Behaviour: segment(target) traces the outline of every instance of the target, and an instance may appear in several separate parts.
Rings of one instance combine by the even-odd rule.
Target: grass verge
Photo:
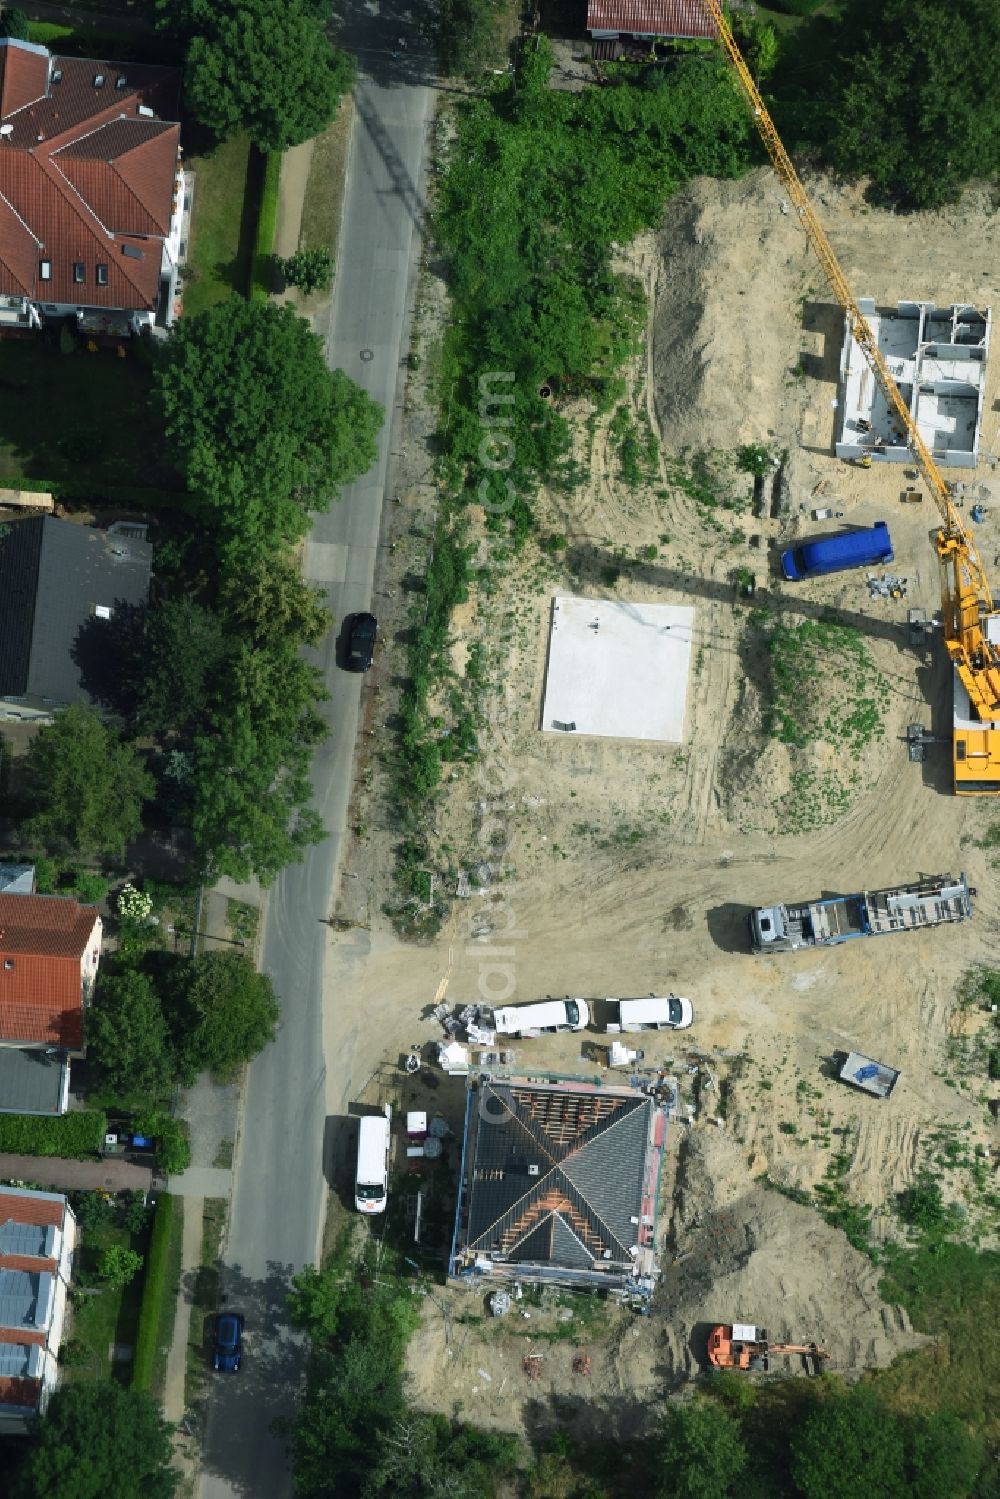
[[[216,146],[210,153],[189,157],[186,167],[196,175],[189,256],[184,273],[184,311],[187,316],[196,315],[236,292],[244,295],[248,291],[257,221],[258,165],[252,160],[249,136],[241,135]]]
[[[276,225],[282,154],[277,152],[268,152],[263,158],[250,294],[253,301],[265,301],[271,292],[273,265],[272,259]]]
[[[165,1192],[158,1197],[149,1243],[133,1365],[133,1385],[138,1389],[148,1391],[153,1387],[159,1355],[168,1348],[179,1281],[182,1225],[182,1204]],[[177,1271],[171,1288],[172,1260]]]
[[[341,218],[353,111],[353,97],[349,94],[342,99],[336,118],[314,141],[300,227],[299,247],[325,247],[335,254]]]

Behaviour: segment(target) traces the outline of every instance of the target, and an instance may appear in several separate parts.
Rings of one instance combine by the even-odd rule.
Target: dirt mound
[[[666,1273],[656,1300],[666,1303],[667,1365],[675,1373],[693,1374],[706,1364],[706,1335],[714,1323],[743,1321],[765,1326],[773,1341],[816,1342],[831,1352],[828,1368],[846,1374],[889,1363],[895,1356],[928,1340],[913,1332],[902,1308],[883,1303],[878,1290],[879,1273],[869,1259],[851,1247],[843,1233],[828,1226],[815,1211],[749,1179],[745,1154],[731,1137],[698,1132],[685,1143],[682,1154],[674,1234],[685,1249]],[[800,1360],[787,1359],[784,1372],[798,1372]]]
[[[771,172],[761,171],[732,184],[698,180],[671,206],[659,243],[664,267],[653,327],[655,405],[663,440],[672,448],[723,448],[785,436],[804,401],[792,375],[800,336],[800,299],[815,275],[806,243]]]

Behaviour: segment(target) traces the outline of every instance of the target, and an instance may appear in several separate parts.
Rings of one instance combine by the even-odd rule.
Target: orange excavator
[[[940,565],[944,643],[953,667],[953,787],[958,795],[1000,795],[1000,610],[995,609],[985,569],[973,539],[957,511],[953,497],[882,354],[876,334],[862,312],[734,38],[720,0],[700,0],[718,32],[719,39],[776,172],[789,195],[802,228],[843,311],[849,329],[902,432],[914,462],[938,510],[941,524],[932,537]]]
[[[708,1359],[713,1368],[769,1373],[771,1356],[801,1355],[807,1372],[820,1372],[822,1363],[830,1357],[829,1351],[814,1344],[796,1344],[770,1341],[767,1330],[752,1324],[716,1325],[710,1332],[708,1340]]]

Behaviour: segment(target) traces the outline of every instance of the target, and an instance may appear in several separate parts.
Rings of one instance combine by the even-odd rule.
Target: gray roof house
[[[496,1081],[481,1075],[469,1081],[458,1201],[449,1273],[458,1279],[479,1276],[508,1281],[548,1282],[578,1288],[616,1290],[647,1297],[658,1273],[655,1254],[655,1217],[659,1167],[666,1127],[666,1112],[654,1099],[632,1088],[516,1079]]]
[[[78,661],[81,636],[89,633],[91,650],[102,621],[110,621],[117,606],[144,604],[149,593],[152,545],[133,536],[117,535],[47,515],[7,522],[0,535],[0,720],[50,720],[54,712],[68,705],[91,702]]]
[[[64,1194],[0,1186],[0,1436],[28,1431],[39,1413],[43,1413],[59,1376],[58,1356],[63,1333],[77,1237],[75,1216]]]

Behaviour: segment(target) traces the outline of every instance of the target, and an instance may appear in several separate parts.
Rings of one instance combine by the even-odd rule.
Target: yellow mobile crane
[[[953,767],[955,792],[960,795],[983,794],[1000,795],[1000,611],[995,610],[989,585],[975,542],[965,528],[953,502],[952,495],[920,433],[879,348],[875,334],[857,304],[841,266],[779,136],[726,19],[719,0],[701,0],[714,23],[774,167],[795,208],[804,231],[844,312],[848,327],[905,434],[908,448],[939,510],[942,524],[933,537],[941,569],[943,638],[954,669]]]

